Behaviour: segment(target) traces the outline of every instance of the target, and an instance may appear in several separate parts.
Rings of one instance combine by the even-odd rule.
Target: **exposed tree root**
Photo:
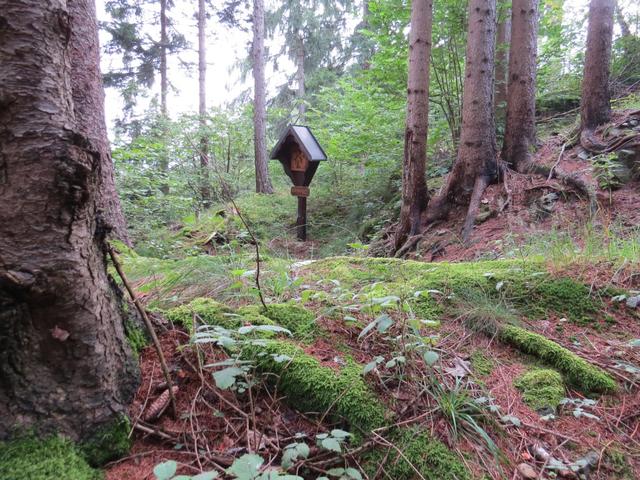
[[[575,174],[568,174],[561,171],[559,169],[542,165],[534,165],[529,166],[529,172],[546,177],[547,179],[554,178],[571,187],[586,196],[589,202],[589,211],[591,216],[593,216],[597,213],[598,207],[595,188],[577,175]]]
[[[423,237],[423,235],[419,234],[417,235],[413,235],[407,238],[405,242],[394,254],[394,258],[401,258],[408,253],[416,248],[418,243]]]
[[[478,176],[475,181],[465,221],[462,232],[462,236],[464,243],[468,242],[472,230],[475,223],[481,200],[483,194],[490,182],[490,177],[482,175],[484,176]]]

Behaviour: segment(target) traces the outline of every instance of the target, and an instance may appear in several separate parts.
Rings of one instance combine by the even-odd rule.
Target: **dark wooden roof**
[[[297,125],[288,126],[271,152],[270,159],[284,160],[284,156],[288,154],[288,143],[292,141],[296,143],[301,150],[306,154],[310,161],[322,161],[327,160],[326,154],[309,128],[305,126]]]

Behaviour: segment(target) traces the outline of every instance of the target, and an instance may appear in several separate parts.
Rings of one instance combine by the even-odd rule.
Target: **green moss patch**
[[[562,377],[557,371],[549,369],[534,369],[522,375],[515,380],[514,384],[522,393],[524,402],[536,411],[551,409],[555,411],[560,402],[565,396],[565,392],[564,383]]]
[[[80,450],[89,463],[94,466],[101,466],[112,460],[123,457],[128,454],[131,447],[131,440],[129,436],[131,429],[130,419],[123,415],[118,418],[97,429],[91,436],[80,444]]]
[[[101,472],[92,469],[71,442],[58,437],[53,437],[46,439],[38,439],[30,437],[11,441],[7,443],[0,443],[0,478],[4,480],[98,480],[103,478]]]
[[[557,278],[550,275],[542,261],[503,260],[450,263],[427,263],[395,259],[336,257],[315,262],[309,267],[308,274],[310,279],[330,278],[340,281],[343,286],[355,287],[377,282],[392,283],[400,288],[394,294],[411,298],[417,291],[438,290],[448,295],[469,296],[470,292],[477,292],[517,307],[532,317],[543,318],[552,312],[579,323],[591,322],[603,303],[594,297],[589,287],[570,278]],[[421,305],[415,305],[416,310],[425,315],[439,314],[440,304],[428,299]]]
[[[579,389],[584,393],[609,393],[617,390],[617,384],[609,375],[598,367],[588,362],[574,353],[543,336],[512,325],[503,325],[497,335],[500,340],[515,347],[522,352],[535,356],[548,365],[553,367],[562,373],[570,384]]]
[[[193,321],[195,316],[198,323],[205,324],[218,325],[231,328],[236,327],[241,325],[240,317],[234,314],[233,310],[225,305],[209,298],[196,298],[188,304],[169,309],[164,313],[166,318],[174,323],[182,326],[189,330],[193,329]]]
[[[255,346],[245,350],[243,357],[256,359],[259,370],[276,374],[279,378],[278,388],[286,397],[287,402],[300,411],[317,414],[321,416],[326,415],[335,420],[342,421],[366,433],[385,424],[385,410],[383,405],[365,383],[362,374],[362,366],[350,360],[338,371],[324,366],[314,357],[305,353],[303,349],[289,342],[274,340],[264,342],[264,345]]]
[[[432,438],[427,434],[416,429],[406,428],[395,432],[390,440],[401,451],[403,455],[393,448],[379,448],[365,455],[363,459],[363,467],[370,478],[381,478],[404,479],[418,478],[416,470],[427,480],[470,480],[472,476],[459,459],[451,450],[442,443]],[[385,474],[375,476],[378,471],[387,473]]]
[[[474,351],[470,357],[471,366],[475,374],[481,376],[486,376],[491,374],[493,370],[494,366],[494,362],[481,351]]]
[[[125,331],[127,340],[130,346],[136,355],[139,355],[143,348],[147,346],[150,343],[147,335],[141,328],[136,325],[131,321],[125,321]]]
[[[292,303],[283,303],[279,304],[271,304],[267,305],[267,309],[261,308],[260,313],[273,321],[277,325],[286,328],[292,332],[296,337],[301,338],[313,336],[317,333],[316,325],[315,321],[316,317],[314,313],[302,307]]]

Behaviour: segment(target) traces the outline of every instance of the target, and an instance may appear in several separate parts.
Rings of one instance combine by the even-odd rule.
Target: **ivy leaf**
[[[229,367],[222,370],[214,372],[213,377],[215,381],[217,387],[223,390],[230,388],[236,382],[236,377],[245,373],[241,368],[235,367]]]
[[[174,460],[170,460],[159,464],[154,467],[153,472],[157,480],[168,480],[172,478],[175,474],[177,470],[177,464]]]
[[[439,360],[439,354],[434,351],[428,351],[423,354],[423,358],[426,364],[431,367],[432,366]]]

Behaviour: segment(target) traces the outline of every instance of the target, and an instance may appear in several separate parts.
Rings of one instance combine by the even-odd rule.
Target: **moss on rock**
[[[254,325],[274,325],[275,322],[263,314],[263,307],[256,305],[251,305],[245,306],[239,308],[237,312],[240,316],[243,323]]]
[[[305,353],[301,347],[285,341],[271,340],[244,350],[243,357],[255,359],[259,370],[275,374],[279,377],[278,388],[285,395],[288,403],[300,411],[322,415],[328,412],[331,418],[342,421],[366,433],[385,424],[385,410],[383,405],[366,384],[362,375],[362,366],[350,360],[338,371],[324,366],[314,357]]]
[[[98,480],[103,478],[102,473],[90,467],[73,443],[59,437],[52,437],[45,439],[37,439],[33,437],[24,437],[5,443],[0,443],[0,478],[4,480]]]
[[[564,383],[562,377],[557,371],[549,369],[535,369],[525,373],[516,379],[514,384],[522,393],[524,402],[536,411],[551,409],[555,411],[560,402],[565,396],[565,392]]]
[[[165,312],[165,317],[174,323],[182,326],[189,330],[193,328],[194,315],[200,323],[218,325],[231,328],[236,327],[241,325],[241,321],[239,316],[234,314],[233,310],[227,306],[212,299],[208,298],[196,298],[187,304],[172,308]]]
[[[565,377],[569,383],[585,393],[609,393],[617,390],[617,383],[604,371],[553,341],[543,336],[512,325],[506,325],[501,327],[498,335],[501,341],[511,345],[523,352],[534,356],[560,371]]]
[[[110,461],[127,455],[131,447],[131,440],[129,436],[131,429],[131,424],[128,417],[121,415],[120,417],[106,424],[99,428],[88,438],[83,441],[79,446],[80,450],[91,466],[101,466]]]
[[[405,428],[396,431],[390,439],[398,449],[402,451],[402,456],[393,448],[379,448],[363,456],[363,466],[369,477],[373,479],[378,469],[383,469],[386,474],[383,478],[402,479],[418,478],[414,469],[419,471],[421,476],[427,480],[469,480],[473,477],[457,456],[447,447],[442,443],[431,438],[428,434],[412,428]]]

